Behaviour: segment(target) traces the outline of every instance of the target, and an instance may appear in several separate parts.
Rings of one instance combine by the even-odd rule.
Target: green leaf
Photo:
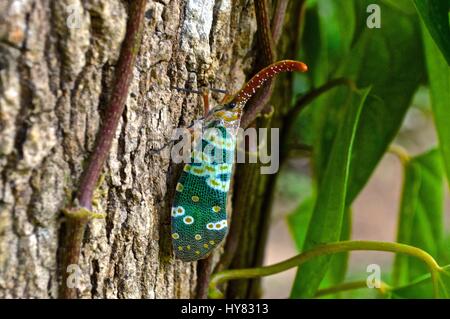
[[[368,4],[373,3],[379,4],[382,12],[382,28],[376,29],[362,28],[353,48],[343,61],[334,78],[343,77],[353,79],[358,87],[373,86],[364,108],[356,136],[349,179],[349,193],[346,205],[350,205],[364,186],[401,126],[414,94],[424,76],[424,71],[419,21],[416,13],[410,14],[391,5],[386,1],[372,1],[360,0],[356,14],[365,20],[367,16],[366,9]],[[343,117],[342,107],[349,97],[349,89],[341,87],[328,95],[316,110],[321,114],[320,120],[317,124],[321,135],[314,145],[314,159],[315,171],[320,184],[321,175],[329,160],[330,149],[336,135],[337,126]],[[409,2],[405,0],[399,0],[401,4]]]
[[[321,283],[320,287],[327,287],[332,285],[336,285],[344,281],[347,272],[349,256],[349,252],[336,254],[331,256],[331,263],[329,268],[324,278]],[[351,236],[351,224],[352,216],[351,209],[347,208],[344,213],[341,235],[339,240],[342,241],[349,240]]]
[[[425,27],[422,27],[427,65],[430,90],[432,106],[434,115],[435,123],[437,129],[440,147],[444,161],[444,166],[446,170],[448,180],[450,185],[450,99],[450,68],[442,56]]]
[[[372,86],[372,88],[363,108],[352,151],[346,202],[348,208],[369,179],[376,166],[400,128],[414,94],[424,76],[424,71],[419,21],[416,12],[403,9],[412,4],[406,0],[395,1],[395,7],[391,1],[372,1],[360,0],[355,3],[357,22],[357,34],[350,52],[343,56],[338,69],[330,77],[334,78],[343,77],[352,79],[358,87]],[[353,93],[349,88],[339,87],[322,96],[308,111],[301,114],[299,123],[305,123],[302,118],[310,122],[309,131],[318,132],[310,135],[313,139],[315,176],[320,190],[324,182],[328,165],[333,159],[331,155],[339,127],[347,117],[345,107]],[[368,29],[365,24],[367,16],[366,7],[373,2],[379,4],[382,11],[382,29]],[[316,288],[314,281],[309,288],[300,288],[300,272],[294,285],[292,296],[312,296],[313,292],[306,290]],[[341,220],[335,218],[334,226],[339,227]],[[333,240],[338,240],[340,236],[335,236]],[[332,230],[339,233],[342,229]],[[319,271],[317,276],[324,276]]]
[[[353,95],[346,108],[346,113],[344,119],[339,128],[336,139],[331,151],[329,164],[324,174],[323,181],[319,187],[313,214],[310,221],[303,248],[306,250],[322,243],[338,241],[341,237],[341,227],[343,222],[347,190],[347,186],[350,162],[350,158],[362,108],[370,89],[366,89]],[[291,295],[292,298],[305,297],[312,297],[319,286],[326,273],[331,260],[330,256],[323,256],[304,264],[298,269],[296,278]]]
[[[439,151],[435,149],[410,160],[405,166],[403,190],[398,225],[397,242],[411,245],[422,249],[426,251],[436,258],[438,255],[438,249],[443,239],[444,220],[443,211],[444,192],[443,175],[441,164],[441,159]],[[406,284],[419,276],[429,271],[423,263],[414,258],[403,255],[397,255],[395,259],[393,273],[393,285],[396,286]]]
[[[419,13],[435,43],[441,51],[447,62],[448,66],[450,66],[450,24],[449,22],[450,0],[413,0]]]
[[[305,21],[301,47],[296,56],[297,60],[304,61],[309,67],[308,73],[294,73],[294,96],[305,93],[305,88],[312,87],[316,88],[327,82],[331,79],[339,66],[342,59],[346,57],[351,48],[354,36],[356,19],[355,8],[353,1],[320,0],[322,1],[308,1],[305,16]],[[294,132],[291,132],[296,141],[300,141],[310,145],[317,135],[318,129],[313,125],[321,115],[316,106],[321,103],[322,98],[320,98],[303,111],[300,117],[297,119]],[[309,81],[309,85],[305,84]]]
[[[385,2],[386,4],[394,7],[408,14],[413,14],[415,11],[416,13],[416,8],[412,5],[411,1],[407,1],[389,0],[385,0]]]
[[[308,64],[310,71],[304,75],[312,78],[312,82],[314,87],[324,84],[335,71],[341,58],[347,54],[350,49],[353,37],[355,26],[355,10],[352,1],[321,0],[309,5],[306,10],[305,17],[305,29],[303,33],[303,46],[304,50],[299,51],[300,55],[297,58]],[[298,75],[302,78],[302,73]]]
[[[450,270],[446,269],[443,272],[439,273],[437,280],[438,281],[438,285],[437,298],[441,298],[450,299]]]
[[[406,299],[433,298],[433,285],[430,273],[425,275],[421,276],[412,282],[406,285],[391,290],[391,298],[398,299]],[[438,280],[438,298],[450,298],[450,265],[446,265],[448,266],[443,267],[443,271],[439,273]]]
[[[311,194],[311,196],[302,201],[298,207],[292,213],[287,216],[287,221],[289,229],[294,240],[295,245],[298,251],[301,251],[303,247],[305,238],[306,237],[307,227],[309,224],[314,208],[315,200],[315,196]]]
[[[315,201],[315,196],[310,196],[300,203],[300,204],[287,218],[288,225],[298,251],[300,252],[303,247],[309,223],[314,209]],[[340,253],[332,256],[331,266],[320,285],[325,287],[338,284],[344,280],[347,270],[349,253]],[[347,209],[344,214],[343,226],[340,240],[349,240],[351,233],[351,221],[352,215],[350,209]]]

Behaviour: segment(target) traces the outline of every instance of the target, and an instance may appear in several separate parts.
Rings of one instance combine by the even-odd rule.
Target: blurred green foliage
[[[445,173],[450,177],[450,34],[449,19],[450,0],[425,1],[419,0],[307,0],[305,10],[301,46],[296,58],[307,63],[310,69],[308,73],[295,75],[293,89],[295,97],[327,84],[332,79],[343,78],[351,80],[355,86],[337,86],[318,97],[300,115],[289,139],[311,145],[313,150],[311,161],[313,169],[311,189],[288,218],[288,224],[299,252],[319,244],[349,239],[351,226],[351,205],[364,187],[401,128],[406,114],[419,91],[422,100],[429,92],[439,143],[435,149],[406,161],[398,225],[398,241],[424,249],[443,265],[450,262],[448,258],[450,247],[444,231],[443,197]],[[338,284],[346,278],[348,253],[329,257],[320,257],[306,263],[299,268],[290,297],[296,298],[313,297],[320,287]],[[432,297],[431,286],[427,269],[417,261],[405,256],[396,256],[390,285],[395,287],[388,295],[392,297]],[[367,10],[370,4],[378,5],[381,28],[369,28],[367,21],[375,11]],[[443,295],[450,294],[449,278],[441,276]],[[351,292],[351,296],[366,296],[367,292],[360,294]],[[283,175],[279,184],[283,185]]]

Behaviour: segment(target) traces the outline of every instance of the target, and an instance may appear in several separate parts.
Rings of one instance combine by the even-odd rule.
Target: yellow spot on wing
[[[183,220],[185,224],[189,224],[188,225],[193,223],[194,221],[194,219],[190,216],[185,216]]]
[[[202,174],[204,173],[204,169],[197,168],[193,168],[192,171],[197,174]]]
[[[219,186],[220,185],[220,181],[219,183],[216,179],[212,179],[211,181],[211,185],[212,184],[215,186]]]
[[[193,195],[191,199],[193,200],[191,201],[198,202],[200,198],[199,197],[194,195],[194,197]]]

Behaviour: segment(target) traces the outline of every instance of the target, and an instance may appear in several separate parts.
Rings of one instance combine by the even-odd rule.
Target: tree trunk
[[[126,28],[128,2],[117,0],[7,0],[0,3],[0,298],[57,298],[60,281],[60,261],[63,254],[64,217],[60,210],[71,200],[86,161],[93,148],[95,139],[109,96],[112,78]],[[200,96],[174,91],[170,87],[193,88],[207,86],[236,91],[245,80],[245,73],[252,64],[251,49],[256,28],[252,2],[243,0],[149,0],[147,4],[143,38],[125,108],[104,172],[104,182],[99,186],[97,211],[107,213],[107,218],[89,222],[82,248],[77,281],[80,298],[187,298],[195,296],[196,280],[196,263],[184,263],[174,260],[170,240],[170,211],[172,191],[176,182],[176,168],[170,161],[167,144],[174,128],[188,125],[202,114],[203,107]],[[223,96],[213,95],[213,100],[219,101]]]

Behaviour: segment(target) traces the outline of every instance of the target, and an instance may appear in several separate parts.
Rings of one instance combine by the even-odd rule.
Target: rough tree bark
[[[0,298],[17,297],[57,298],[59,279],[58,266],[65,248],[60,245],[64,230],[64,219],[61,210],[70,199],[92,147],[109,93],[114,68],[125,32],[128,2],[117,0],[3,0],[0,4]],[[182,263],[173,259],[169,234],[171,193],[175,182],[176,170],[167,153],[168,148],[160,150],[170,139],[173,128],[189,124],[202,113],[203,106],[198,96],[174,91],[171,86],[196,88],[202,86],[216,87],[234,91],[240,87],[252,63],[252,48],[256,27],[252,0],[148,0],[143,39],[124,113],[104,171],[104,182],[100,188],[100,200],[96,210],[107,214],[106,219],[90,221],[85,237],[80,264],[79,297],[86,298],[164,298],[194,297],[196,284],[196,263]],[[213,94],[213,99],[218,100],[222,97]]]

